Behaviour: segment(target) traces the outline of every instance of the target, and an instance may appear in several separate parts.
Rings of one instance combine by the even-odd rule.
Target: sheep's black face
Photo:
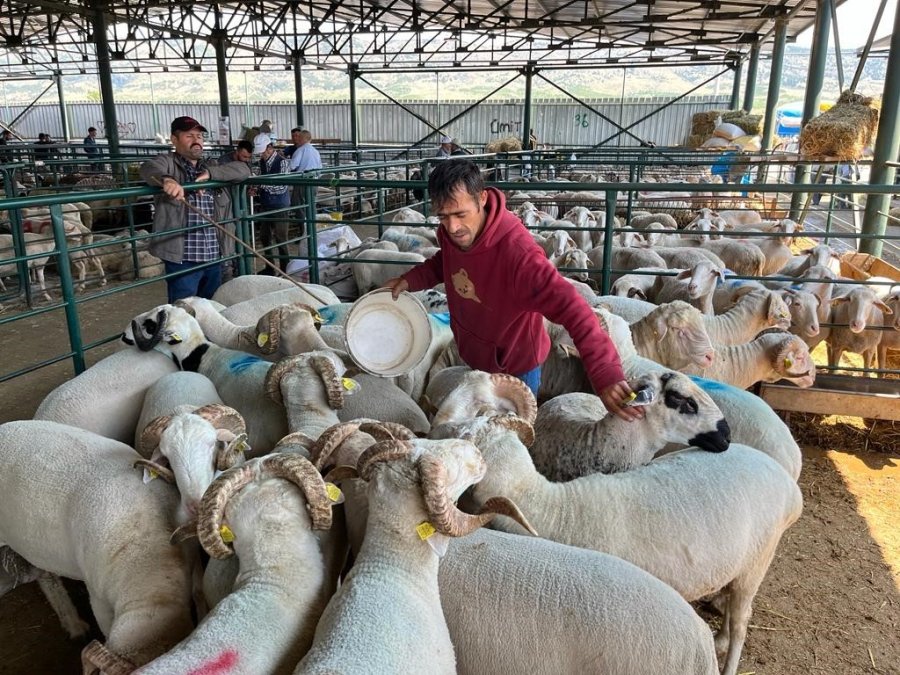
[[[706,431],[690,439],[689,444],[699,448],[708,452],[722,452],[728,449],[731,439],[730,432],[730,428],[726,420],[723,418],[716,423],[716,432]]]
[[[667,389],[664,394],[665,405],[681,414],[690,415],[696,415],[699,409],[698,404],[695,398],[691,396],[685,396],[678,392],[671,389]]]

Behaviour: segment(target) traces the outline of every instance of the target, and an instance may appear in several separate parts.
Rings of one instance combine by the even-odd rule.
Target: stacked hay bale
[[[520,151],[523,149],[521,140],[512,136],[511,136],[489,142],[486,146],[486,153],[512,152]]]
[[[863,155],[864,149],[872,144],[877,128],[879,116],[878,104],[873,98],[854,93],[848,90],[841,94],[836,104],[824,113],[808,122],[803,128],[800,135],[800,153],[805,158],[822,158],[826,157],[846,161],[859,160]]]
[[[715,133],[717,126],[724,124],[729,124],[740,128],[743,133],[731,138],[722,137],[728,140],[733,140],[761,135],[762,129],[762,116],[750,114],[741,110],[733,111],[727,111],[714,110],[693,114],[691,131],[686,145],[691,148],[698,148],[711,138],[718,137]]]

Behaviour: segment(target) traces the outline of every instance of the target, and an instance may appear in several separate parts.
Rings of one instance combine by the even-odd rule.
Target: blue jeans
[[[192,296],[198,296],[210,299],[221,284],[221,264],[217,261],[211,264],[207,263],[188,262],[176,263],[164,261],[165,270],[166,274],[181,272],[183,273],[167,279],[168,303],[171,304],[180,299]]]
[[[527,385],[537,399],[537,397],[541,379],[541,365],[540,365],[525,373],[516,375],[517,378],[522,380]]]

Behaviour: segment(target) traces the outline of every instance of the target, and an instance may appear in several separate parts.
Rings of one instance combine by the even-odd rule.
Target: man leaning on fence
[[[167,279],[168,301],[196,295],[210,299],[221,282],[221,265],[211,263],[234,252],[234,242],[220,230],[210,224],[210,219],[218,223],[230,217],[230,196],[226,189],[185,191],[183,185],[208,181],[240,182],[250,177],[250,169],[244,162],[236,162],[220,165],[215,161],[203,158],[203,144],[206,128],[190,116],[175,118],[171,125],[171,140],[175,151],[163,153],[143,163],[140,168],[141,178],[150,185],[161,187],[162,191],[155,196],[154,235],[173,233],[152,238],[149,245],[150,252],[164,261],[166,275],[178,273]],[[233,222],[222,226],[233,234]]]

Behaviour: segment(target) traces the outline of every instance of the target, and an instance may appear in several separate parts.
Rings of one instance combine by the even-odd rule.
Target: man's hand
[[[172,199],[178,201],[184,201],[184,190],[181,184],[171,177],[167,177],[162,180],[161,188]]]
[[[610,385],[598,393],[599,397],[608,411],[625,420],[629,421],[644,418],[644,411],[639,407],[624,407],[621,405],[631,399],[632,390],[626,381],[624,380]]]
[[[396,277],[386,281],[382,288],[389,288],[392,293],[392,297],[395,301],[403,291],[408,290],[409,286],[407,281],[401,277]]]

